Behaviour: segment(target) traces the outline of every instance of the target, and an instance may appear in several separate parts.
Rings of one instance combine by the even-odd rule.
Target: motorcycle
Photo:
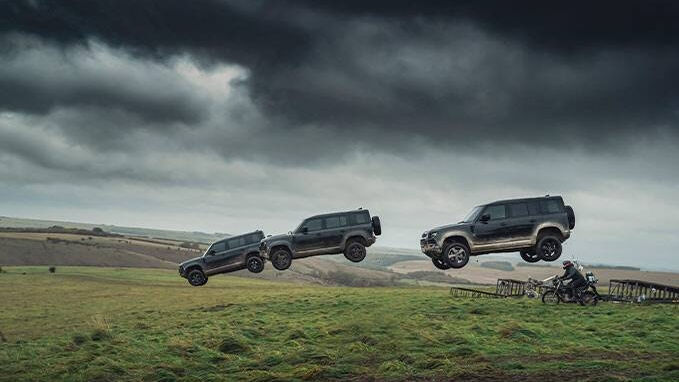
[[[586,281],[585,285],[573,291],[574,295],[570,297],[567,292],[567,288],[563,281],[556,276],[553,281],[553,286],[544,292],[542,296],[542,302],[546,304],[573,303],[578,303],[583,306],[593,306],[597,304],[601,297],[596,289],[596,284],[598,281],[591,272],[588,272],[585,277]]]

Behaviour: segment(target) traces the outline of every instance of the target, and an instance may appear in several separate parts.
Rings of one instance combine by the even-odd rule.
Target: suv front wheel
[[[198,269],[194,269],[188,273],[187,278],[188,282],[193,286],[201,286],[207,283],[207,278],[204,273],[200,270]]]
[[[450,267],[456,269],[462,268],[468,263],[470,255],[470,251],[467,245],[461,242],[454,241],[445,245],[443,249],[443,259],[446,264]]]
[[[537,243],[536,247],[536,251],[540,259],[550,262],[557,260],[561,256],[562,250],[562,245],[560,239],[555,235],[551,234],[547,234],[547,235],[540,237]]]
[[[280,248],[273,251],[270,257],[271,262],[275,269],[280,271],[288,269],[290,267],[292,260],[292,256],[291,252],[284,248]]]
[[[365,258],[366,254],[366,249],[364,245],[356,240],[348,242],[345,248],[344,255],[349,261],[357,263],[360,262]]]

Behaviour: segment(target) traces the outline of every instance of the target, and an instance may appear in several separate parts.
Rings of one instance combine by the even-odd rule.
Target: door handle
[[[505,226],[508,224],[504,223],[501,223],[500,226]]]
[[[529,220],[530,223],[534,223],[537,221],[534,219]]]

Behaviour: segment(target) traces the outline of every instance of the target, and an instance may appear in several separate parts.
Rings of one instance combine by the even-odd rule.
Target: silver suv
[[[562,197],[548,195],[544,197],[504,200],[474,207],[463,220],[458,223],[434,228],[423,233],[420,242],[422,252],[432,259],[433,264],[439,269],[462,268],[468,263],[469,257],[483,254],[505,252],[520,252],[521,257],[527,262],[533,263],[542,260],[555,262],[562,254],[562,243],[570,237],[571,231],[575,226],[575,217],[573,209],[569,206],[565,206]]]

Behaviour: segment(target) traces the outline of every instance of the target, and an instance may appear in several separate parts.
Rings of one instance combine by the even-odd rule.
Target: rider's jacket
[[[576,266],[571,266],[567,267],[564,274],[561,278],[563,280],[571,280],[571,283],[585,283],[586,281],[582,274],[574,267]]]

